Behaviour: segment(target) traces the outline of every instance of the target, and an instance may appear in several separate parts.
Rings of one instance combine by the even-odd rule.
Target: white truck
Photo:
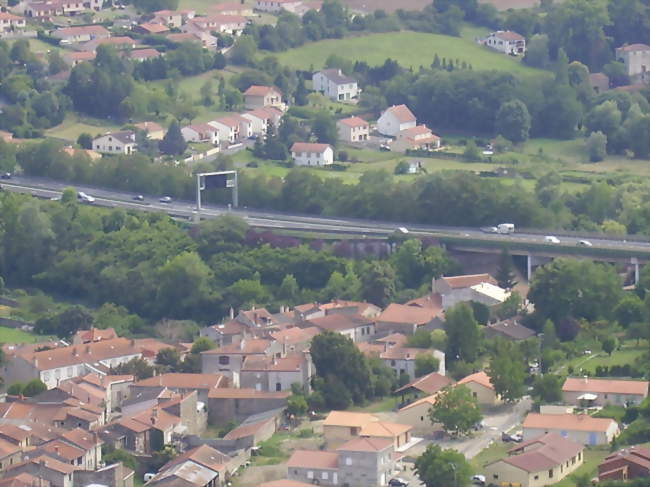
[[[502,234],[510,234],[514,233],[515,229],[515,228],[514,224],[510,223],[502,223],[497,226],[497,233]]]

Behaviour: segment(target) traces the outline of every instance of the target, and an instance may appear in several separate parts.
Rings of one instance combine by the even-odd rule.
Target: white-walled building
[[[135,133],[131,131],[122,131],[120,132],[108,133],[93,140],[92,148],[97,152],[111,154],[122,154],[129,155],[137,151],[137,145],[135,141]]]
[[[358,85],[357,80],[351,77],[344,75],[340,69],[327,69],[313,73],[312,81],[314,90],[322,93],[329,98],[336,101],[348,101],[357,98],[360,92]]]
[[[327,144],[313,143],[295,142],[291,148],[291,154],[295,164],[299,166],[323,166],[333,164],[334,160],[333,159],[334,153],[332,147]]]
[[[337,121],[337,126],[339,138],[340,139],[345,142],[358,142],[368,140],[370,128],[368,121],[356,116],[351,117],[345,118]]]
[[[395,105],[390,107],[384,111],[378,120],[377,127],[378,131],[383,135],[394,137],[397,137],[402,131],[416,127],[417,123],[416,117],[406,105],[402,104],[403,105]]]

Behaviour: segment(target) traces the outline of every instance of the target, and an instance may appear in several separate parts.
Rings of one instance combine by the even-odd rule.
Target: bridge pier
[[[635,265],[634,266],[634,281],[635,285],[638,284],[640,275],[640,269],[638,260],[636,257],[632,257],[631,260],[631,264]]]
[[[529,254],[527,254],[527,281],[530,282],[532,275],[532,268],[531,255]]]

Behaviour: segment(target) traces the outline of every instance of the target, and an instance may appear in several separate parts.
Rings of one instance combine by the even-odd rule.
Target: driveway
[[[525,397],[515,405],[503,405],[491,411],[484,412],[483,423],[485,427],[470,438],[437,440],[424,440],[405,452],[406,457],[410,459],[416,458],[422,454],[429,444],[435,443],[444,449],[454,449],[464,454],[467,459],[471,459],[488,446],[494,441],[500,441],[502,431],[508,432],[522,423],[524,417],[531,408],[532,402],[531,397]],[[413,471],[414,464],[404,460],[404,470],[396,475],[409,481],[409,486],[418,487],[423,486]]]

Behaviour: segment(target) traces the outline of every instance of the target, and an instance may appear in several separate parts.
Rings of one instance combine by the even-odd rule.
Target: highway
[[[211,218],[228,213],[240,216],[251,226],[260,228],[318,232],[321,233],[365,235],[369,237],[383,237],[393,234],[400,227],[408,228],[408,232],[420,236],[465,238],[469,240],[479,239],[485,241],[491,241],[534,244],[547,246],[549,250],[558,245],[546,242],[544,234],[515,232],[507,235],[500,235],[487,233],[478,228],[434,226],[399,222],[373,221],[348,218],[336,218],[293,214],[244,208],[230,209],[224,206],[210,205],[203,205],[200,214],[201,219]],[[131,210],[164,212],[173,216],[190,219],[196,216],[196,202],[174,200],[170,203],[161,203],[158,196],[145,195],[144,201],[134,201],[135,194],[82,185],[74,185],[77,191],[82,191],[95,198],[95,205],[106,207],[117,207]],[[0,184],[4,190],[30,194],[43,198],[58,198],[64,189],[72,184],[49,180],[15,176],[10,179],[3,179]],[[625,237],[601,237],[557,234],[562,246],[579,246],[581,240],[587,240],[596,248],[637,251],[650,251],[650,241],[629,240]],[[584,254],[588,254],[587,247]]]

